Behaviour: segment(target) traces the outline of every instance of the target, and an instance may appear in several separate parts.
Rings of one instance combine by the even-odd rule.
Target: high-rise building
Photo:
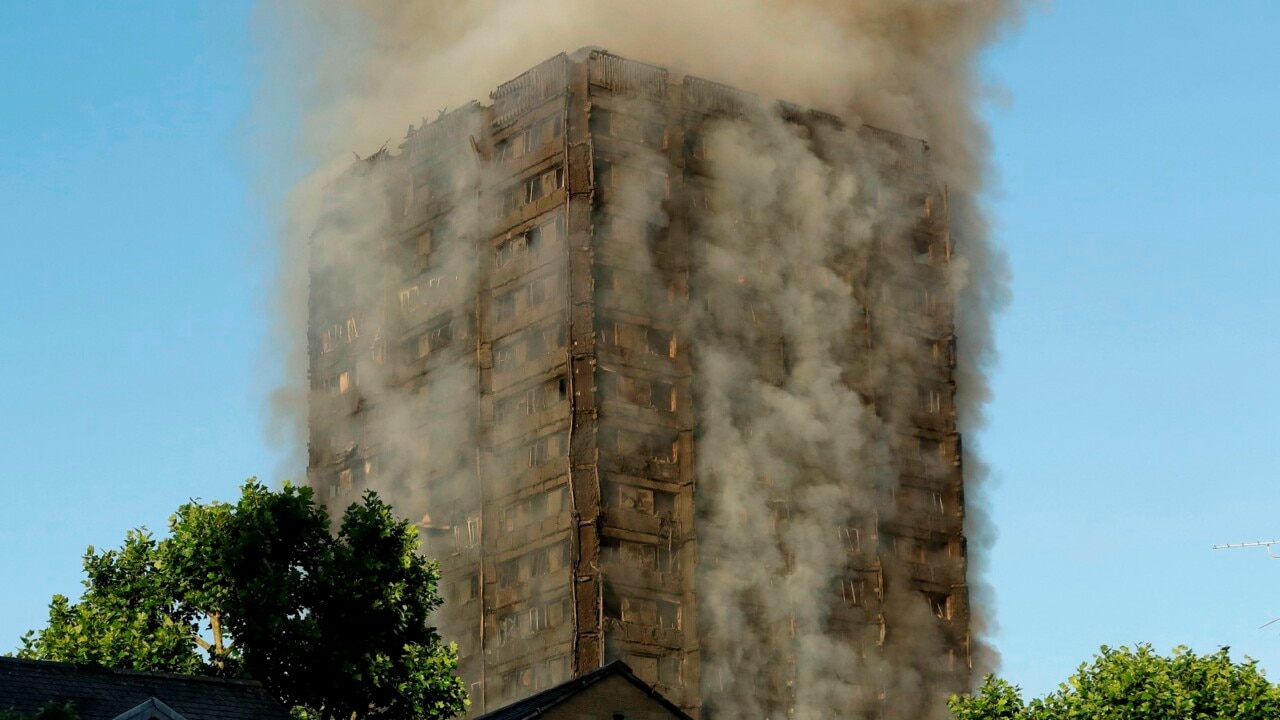
[[[377,490],[420,526],[426,552],[443,565],[441,635],[457,644],[476,715],[619,658],[691,714],[748,706],[776,718],[799,703],[876,716],[898,698],[953,692],[968,684],[969,624],[959,442],[955,419],[946,193],[931,176],[925,143],[785,103],[767,104],[740,90],[593,50],[554,57],[493,91],[490,105],[472,103],[411,127],[399,149],[363,160],[333,188],[311,248],[309,480],[336,513],[367,487]],[[733,162],[747,143],[751,162]]]

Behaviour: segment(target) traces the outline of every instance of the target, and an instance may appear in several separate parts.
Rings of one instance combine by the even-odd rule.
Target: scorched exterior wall
[[[692,303],[698,303],[696,227],[712,177],[700,129],[711,119],[735,115],[755,97],[692,76],[673,84],[666,70],[595,51],[555,57],[494,91],[490,105],[470,104],[410,130],[398,154],[383,152],[356,165],[313,242],[310,349],[312,393],[309,477],[335,515],[366,487],[378,490],[421,527],[425,553],[441,561],[446,602],[438,617],[441,635],[457,644],[476,715],[621,658],[677,705],[697,716],[714,678],[701,678],[700,649],[722,641],[698,632],[697,447],[696,337],[690,337]],[[850,574],[832,593],[830,631],[874,654],[893,641],[882,610],[887,576],[901,577],[930,600],[951,657],[957,690],[967,684],[968,622],[959,443],[953,414],[951,311],[943,308],[919,329],[931,370],[911,432],[904,434],[901,482],[883,497],[883,510],[830,534],[849,554]],[[923,142],[861,127],[896,150],[919,176],[925,208],[912,239],[925,257],[916,280],[927,289],[950,255],[944,201],[929,173]],[[838,118],[781,104],[774,110],[796,125],[843,127]],[[777,677],[760,680],[787,694],[787,657],[779,657]],[[867,678],[865,693],[884,693],[878,678]],[[858,358],[849,358],[849,374],[858,377]]]

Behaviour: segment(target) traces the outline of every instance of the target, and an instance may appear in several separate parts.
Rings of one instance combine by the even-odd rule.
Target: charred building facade
[[[411,128],[399,150],[364,159],[335,186],[311,249],[309,481],[335,512],[372,487],[419,523],[426,552],[443,565],[441,635],[457,644],[476,715],[620,659],[691,715],[779,717],[803,707],[847,707],[847,716],[893,716],[895,697],[963,690],[969,680],[969,625],[959,440],[955,419],[946,194],[931,176],[925,143],[783,103],[768,105],[739,90],[592,50],[553,58],[493,91],[490,105],[473,103]],[[750,142],[764,160],[804,147],[806,169],[732,166],[736,142]],[[828,212],[784,205],[813,176]],[[775,176],[768,187],[742,184],[755,172]],[[816,418],[803,403],[833,404]]]

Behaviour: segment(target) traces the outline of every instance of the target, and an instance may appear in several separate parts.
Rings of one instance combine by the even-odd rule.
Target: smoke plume
[[[773,114],[761,112],[718,127],[704,138],[718,183],[704,199],[713,219],[699,230],[698,281],[705,294],[685,329],[697,356],[699,517],[699,628],[711,638],[702,658],[702,696],[724,717],[773,717],[767,689],[753,687],[778,661],[778,642],[789,644],[795,718],[835,718],[876,700],[849,696],[849,679],[873,677],[879,690],[922,700],[885,709],[890,717],[919,718],[941,714],[933,684],[947,662],[927,628],[928,604],[901,604],[883,622],[899,633],[887,658],[858,652],[858,644],[825,635],[822,598],[844,570],[844,548],[832,542],[833,528],[852,527],[884,506],[879,497],[894,490],[896,462],[915,451],[902,440],[917,399],[919,348],[897,315],[916,300],[891,281],[910,272],[910,248],[887,251],[873,240],[908,235],[902,211],[916,201],[902,180],[901,161],[874,132],[797,134]],[[297,141],[274,160],[315,169],[290,195],[282,231],[279,330],[286,377],[299,384],[278,391],[275,426],[293,428],[300,467],[307,436],[308,275],[333,276],[344,302],[397,270],[369,253],[390,213],[375,171],[348,181],[351,151],[366,156],[404,137],[407,123],[464,105],[548,57],[586,45],[714,80],[760,95],[834,113],[854,128],[864,124],[929,141],[931,166],[945,193],[954,250],[939,303],[956,308],[956,413],[966,440],[964,463],[975,673],[988,670],[995,657],[982,641],[991,601],[977,566],[992,535],[983,510],[983,466],[972,443],[989,393],[984,371],[994,356],[990,319],[1005,298],[1005,265],[989,243],[981,206],[988,140],[976,112],[981,89],[974,70],[980,50],[1019,12],[1019,0],[468,0],[302,0],[262,10],[263,37],[305,62],[268,85],[265,92],[298,112]],[[436,423],[375,367],[384,339],[367,335],[376,318],[355,318],[333,334],[368,351],[355,371],[365,400],[382,408],[374,435],[384,443],[373,485],[412,508],[430,508],[429,489],[405,478],[431,476],[462,467],[478,418]],[[431,296],[398,300],[442,306],[476,291],[471,248],[455,248]],[[475,374],[461,361],[414,390],[436,399],[474,394]],[[316,258],[308,251],[326,208],[337,206],[382,210],[326,220],[349,254]],[[854,260],[880,264],[877,284],[868,288],[832,269]],[[473,157],[458,157],[448,182],[470,188],[486,169]],[[477,232],[484,220],[463,206],[446,220],[461,232]],[[661,222],[660,199],[623,186],[621,193]],[[777,328],[785,358],[761,355],[762,326]],[[326,438],[311,449],[342,453],[358,444],[355,438]],[[874,334],[858,378],[849,378],[848,359]],[[467,332],[467,318],[457,318],[449,333]],[[877,327],[851,334],[870,315]],[[776,497],[788,499],[780,525]],[[851,475],[866,493],[849,493]]]

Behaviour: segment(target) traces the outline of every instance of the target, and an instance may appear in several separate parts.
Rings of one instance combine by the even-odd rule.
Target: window
[[[942,394],[937,390],[931,389],[925,390],[923,389],[919,391],[919,408],[921,412],[931,413],[935,414],[941,412],[942,408]]]
[[[419,256],[425,256],[430,254],[432,250],[432,236],[430,232],[425,232],[418,236],[417,241],[417,251]]]
[[[518,235],[503,242],[496,248],[496,264],[498,268],[502,268],[525,256],[527,252],[527,240],[525,235]]]
[[[377,473],[377,463],[376,458],[371,457],[364,460],[363,477],[367,480],[376,477]]]
[[[936,294],[931,290],[923,288],[917,288],[915,294],[915,311],[921,315],[928,317],[934,317],[937,311],[938,307]]]
[[[839,532],[840,537],[844,544],[847,550],[854,552],[860,552],[861,548],[860,543],[860,530],[855,527],[842,527]]]
[[[938,618],[944,620],[951,620],[951,609],[950,596],[946,594],[924,591],[923,594],[929,606],[932,613]]]
[[[481,543],[481,517],[478,511],[468,515],[466,520],[468,539],[468,547],[475,547]]]
[[[601,160],[597,160],[593,167],[594,180],[596,188],[606,188],[611,187],[613,183],[612,170],[612,165],[606,161]]]
[[[545,622],[547,628],[553,628],[565,623],[571,617],[570,602],[568,598],[564,598],[550,603],[545,607]]]
[[[467,602],[476,599],[480,593],[480,586],[478,574],[472,573],[462,580],[454,583],[453,590],[454,599],[458,602]]]
[[[556,167],[526,181],[523,186],[523,204],[533,203],[563,187],[564,179],[564,172],[562,167]]]
[[[550,684],[555,685],[567,681],[570,677],[570,663],[568,655],[562,655],[551,659],[548,663],[548,677]],[[472,697],[479,697],[473,694]]]
[[[551,281],[547,278],[542,278],[529,283],[528,287],[528,306],[532,308],[542,303],[546,300],[548,293],[548,286]]]
[[[651,254],[660,255],[664,255],[668,253],[670,249],[670,245],[669,241],[670,235],[668,228],[650,224],[646,224],[644,230],[646,246]]]
[[[689,157],[704,159],[708,157],[707,147],[704,137],[699,133],[695,131],[686,131],[684,139],[684,154]]]
[[[682,657],[677,655],[659,657],[658,666],[658,682],[664,684],[671,686],[681,685],[683,683],[682,672]]]
[[[618,454],[625,455],[646,457],[660,463],[674,463],[678,461],[678,447],[679,441],[677,436],[656,436],[621,430],[615,432],[615,449]]]
[[[516,309],[516,300],[514,292],[507,292],[496,299],[494,309],[496,320],[504,320],[514,316]]]
[[[667,146],[667,131],[665,125],[655,122],[650,122],[645,125],[643,139],[644,144],[656,149],[665,149]]]
[[[344,371],[338,376],[337,387],[338,394],[344,394],[350,390],[353,386],[353,375],[352,371]]]
[[[544,246],[549,243],[557,242],[564,239],[566,235],[565,215],[560,214],[551,220],[538,226],[538,241],[534,244],[540,244]]]
[[[521,668],[502,674],[501,678],[502,684],[502,692],[505,697],[512,697],[518,694],[527,693],[533,689],[533,672],[531,667]]]
[[[864,579],[846,578],[840,579],[840,590],[842,599],[847,603],[853,606],[864,606],[867,601],[867,584]]]
[[[538,467],[544,464],[552,457],[563,456],[567,449],[566,437],[564,433],[561,433],[540,438],[525,446],[520,455],[522,468],[531,468]]]
[[[647,334],[648,338],[648,350],[651,355],[675,358],[677,353],[677,342],[674,332],[659,330],[655,328],[649,328]]]
[[[499,585],[503,587],[509,587],[517,583],[519,572],[518,559],[512,559],[499,564],[498,569],[498,575]]]
[[[339,492],[344,494],[351,491],[353,483],[353,472],[350,468],[341,470],[338,474],[338,478],[337,483]]]
[[[500,426],[509,421],[513,416],[515,400],[511,398],[502,398],[495,401],[494,408],[494,423]]]
[[[622,509],[651,515],[656,514],[655,507],[654,494],[653,490],[626,485],[619,485],[619,504]]]
[[[494,358],[495,369],[502,371],[509,369],[514,366],[514,348],[509,344],[496,348]]]
[[[658,626],[661,629],[680,629],[681,623],[681,607],[678,602],[663,600],[659,600],[657,604],[658,616],[657,614]]]
[[[621,620],[625,622],[631,622],[650,627],[656,627],[658,623],[658,613],[657,602],[653,600],[625,597],[621,598]]]
[[[653,544],[624,541],[620,541],[611,549],[618,561],[630,566],[646,570],[655,570],[657,566],[657,546]]]
[[[923,564],[926,560],[926,549],[923,543],[916,540],[904,538],[899,538],[895,540],[895,548],[899,558],[906,561],[919,564]]]
[[[399,294],[399,301],[402,312],[408,312],[418,304],[419,300],[420,291],[418,286],[414,285],[400,291]]]
[[[658,677],[658,660],[657,656],[633,654],[628,656],[627,661],[630,666],[638,677],[651,684],[657,683]]]
[[[590,112],[589,125],[591,134],[608,135],[612,135],[613,115],[609,110],[599,107],[592,107]]]

